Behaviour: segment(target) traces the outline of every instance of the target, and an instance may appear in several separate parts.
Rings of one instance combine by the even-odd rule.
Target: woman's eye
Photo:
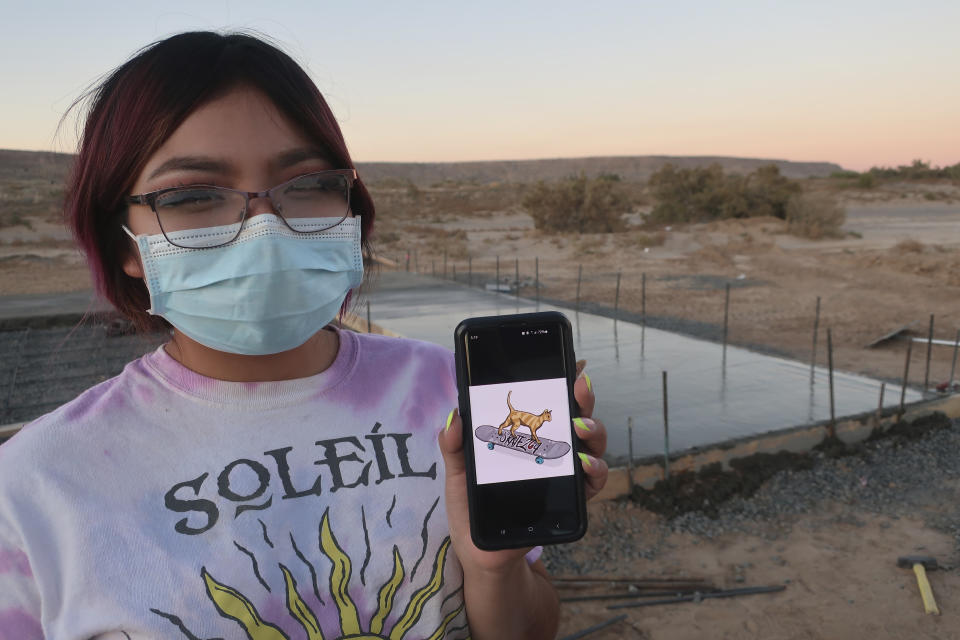
[[[209,190],[191,190],[187,191],[178,191],[165,194],[157,199],[157,206],[164,208],[183,208],[200,209],[218,206],[223,203],[224,199],[223,195],[215,191]]]

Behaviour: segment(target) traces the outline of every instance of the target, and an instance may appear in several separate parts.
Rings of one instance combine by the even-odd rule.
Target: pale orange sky
[[[0,148],[73,150],[75,137],[70,123],[55,137],[58,120],[83,88],[145,44],[175,32],[192,29],[254,28],[274,38],[308,68],[338,117],[357,161],[443,161],[615,155],[725,155],[836,162],[850,169],[906,164],[916,157],[940,165],[960,163],[960,88],[954,67],[960,58],[960,3],[932,0],[912,2],[873,1],[772,3],[757,0],[726,3],[661,2],[487,2],[473,7],[447,3],[316,3],[269,8],[246,0],[199,7],[180,1],[138,6],[116,2],[55,3],[6,11],[0,35],[0,86],[4,87]]]

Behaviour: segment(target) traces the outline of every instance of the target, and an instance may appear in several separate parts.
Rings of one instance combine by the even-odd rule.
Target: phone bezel
[[[468,318],[458,324],[454,333],[456,370],[459,407],[463,428],[463,438],[467,477],[467,489],[471,536],[474,543],[479,549],[494,550],[571,542],[582,538],[586,531],[587,519],[582,469],[578,459],[574,459],[574,475],[575,509],[570,511],[577,516],[577,526],[567,534],[547,534],[545,530],[530,534],[518,531],[511,535],[493,540],[485,539],[478,524],[482,515],[478,504],[472,421],[469,399],[465,338],[470,330],[550,324],[558,327],[561,334],[564,367],[566,375],[569,409],[571,418],[579,416],[580,412],[573,394],[573,387],[576,377],[576,369],[571,324],[564,314],[554,311]],[[570,427],[574,454],[579,451],[579,440],[571,422]],[[562,481],[562,478],[547,478],[541,480],[521,481],[517,483]]]

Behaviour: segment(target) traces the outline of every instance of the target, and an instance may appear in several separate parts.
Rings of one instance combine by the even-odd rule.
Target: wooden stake
[[[576,292],[576,311],[580,311],[580,297],[582,277],[582,264],[580,264],[578,268],[578,276]]]
[[[929,378],[932,349],[934,325],[934,314],[930,314],[928,337],[925,371],[924,385],[923,389],[927,392],[929,385]]]
[[[668,479],[670,467],[669,458],[669,430],[668,407],[668,398],[667,371],[662,371],[663,403],[664,433],[664,479]]]
[[[821,300],[820,296],[817,296],[816,305],[815,320],[813,330],[811,365],[811,377],[813,374],[816,362],[816,357],[818,333]]]
[[[827,327],[827,334],[828,363],[829,379],[830,414],[829,436],[832,438],[836,437],[835,428],[836,423],[835,418],[834,385],[833,366],[832,337],[831,328]]]
[[[632,498],[634,494],[633,460],[633,416],[628,416],[627,434],[628,436],[628,462],[627,462],[629,486],[629,494]]]
[[[905,408],[905,396],[907,387],[912,347],[912,339],[907,344],[907,348],[905,364],[902,385],[898,419],[904,414]]]

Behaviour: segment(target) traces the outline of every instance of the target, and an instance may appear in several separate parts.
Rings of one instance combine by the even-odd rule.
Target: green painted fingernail
[[[590,468],[592,465],[590,458],[586,453],[578,452],[578,456],[586,468]]]
[[[454,415],[455,409],[454,409],[450,411],[450,412],[447,419],[445,428],[445,432],[449,430],[452,420]]]
[[[589,391],[592,393],[592,384],[591,380],[589,376],[586,372],[583,372],[583,376],[586,382]]]
[[[573,422],[576,427],[581,429],[587,432],[591,431],[590,427],[587,426],[583,420],[583,419],[578,417],[573,419]]]

